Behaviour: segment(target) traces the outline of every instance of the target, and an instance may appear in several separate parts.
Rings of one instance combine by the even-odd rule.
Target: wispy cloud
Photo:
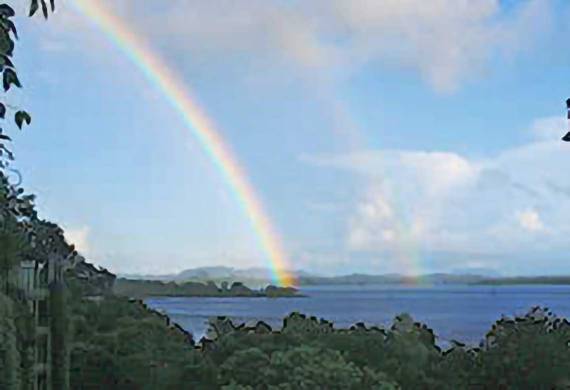
[[[446,92],[455,90],[463,83],[485,70],[492,56],[500,55],[508,57],[532,46],[548,28],[552,13],[550,1],[527,1],[505,11],[498,0],[467,1],[441,0],[427,2],[420,0],[331,0],[311,2],[287,2],[254,0],[246,7],[241,3],[217,0],[213,1],[173,1],[165,5],[148,7],[146,12],[132,2],[122,2],[123,10],[130,3],[129,18],[144,33],[172,48],[242,61],[265,64],[287,63],[311,72],[313,76],[322,77],[323,73],[333,77],[350,74],[367,64],[416,70],[435,90]],[[158,28],[154,28],[158,21],[169,20]]]

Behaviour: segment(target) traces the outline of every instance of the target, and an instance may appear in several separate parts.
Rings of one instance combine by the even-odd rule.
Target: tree
[[[366,367],[362,369],[344,358],[341,352],[328,349],[324,349],[307,346],[301,346],[282,350],[276,351],[269,356],[257,348],[251,348],[235,352],[220,368],[221,385],[231,388],[247,388],[292,389],[313,389],[317,388],[336,389],[396,389],[397,387],[387,379],[385,375]]]
[[[10,293],[10,274],[15,265],[22,259],[23,254],[27,247],[27,243],[24,237],[13,220],[7,220],[0,232],[0,279],[2,282],[2,291],[7,294]]]
[[[20,355],[17,349],[17,338],[16,325],[14,320],[13,305],[10,299],[0,292],[0,389],[16,390],[20,388],[20,382],[18,374],[20,362]]]

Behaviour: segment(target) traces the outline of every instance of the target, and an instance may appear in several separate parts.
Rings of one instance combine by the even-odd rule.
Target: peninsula
[[[252,289],[239,282],[233,282],[231,285],[227,282],[222,282],[219,288],[212,280],[204,283],[191,281],[179,283],[173,281],[167,282],[155,280],[134,280],[122,278],[118,278],[114,285],[114,294],[134,298],[159,297],[164,296],[175,297],[248,297],[252,298],[263,297],[275,298],[290,297],[300,297],[298,290],[292,287],[279,287],[271,285],[258,289]]]

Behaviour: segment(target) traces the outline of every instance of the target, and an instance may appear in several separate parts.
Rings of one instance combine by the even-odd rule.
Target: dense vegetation
[[[444,351],[436,343],[437,338],[427,326],[415,322],[407,315],[397,316],[389,330],[357,324],[349,329],[335,329],[332,323],[294,314],[284,319],[283,327],[278,333],[262,322],[252,327],[233,324],[229,319],[221,317],[211,321],[208,337],[196,345],[189,335],[172,325],[167,317],[147,309],[141,302],[113,296],[92,297],[77,294],[67,297],[70,356],[70,389],[308,389],[318,388],[337,389],[416,389],[421,388],[454,389],[481,388],[566,388],[570,383],[570,323],[542,309],[534,309],[522,318],[497,320],[479,347],[471,347],[455,342]],[[25,356],[21,321],[23,313],[17,314],[16,305],[4,296],[0,297],[0,387],[8,389],[24,388]]]
[[[398,316],[389,329],[371,328],[358,324],[349,329],[335,329],[331,323],[295,314],[285,318],[282,331],[276,332],[262,322],[251,328],[234,324],[225,317],[212,320],[208,335],[211,340],[202,340],[197,347],[183,333],[168,325],[166,319],[146,309],[141,305],[122,298],[108,297],[98,302],[75,299],[73,305],[73,345],[71,359],[71,384],[74,389],[310,389],[318,388],[335,389],[463,389],[479,386],[483,388],[566,388],[570,383],[570,323],[538,308],[521,318],[496,321],[480,347],[469,347],[456,342],[444,352],[436,343],[436,337],[427,326],[415,322],[407,315]]]

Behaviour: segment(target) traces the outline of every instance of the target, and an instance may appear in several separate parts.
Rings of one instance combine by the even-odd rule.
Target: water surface
[[[294,311],[327,319],[334,322],[335,327],[346,327],[358,322],[374,325],[388,326],[396,315],[407,311],[414,319],[424,322],[434,330],[441,344],[454,339],[474,344],[478,343],[490,328],[492,323],[503,315],[523,315],[530,307],[538,305],[547,306],[557,315],[570,318],[570,286],[519,285],[515,286],[447,286],[425,287],[393,286],[352,286],[314,286],[302,288],[303,298],[201,298],[197,297],[173,298],[156,298],[145,300],[150,306],[164,312],[183,327],[194,334],[197,339],[206,333],[208,317],[226,315],[237,321],[250,322],[262,320],[275,327],[281,327],[283,317]]]

